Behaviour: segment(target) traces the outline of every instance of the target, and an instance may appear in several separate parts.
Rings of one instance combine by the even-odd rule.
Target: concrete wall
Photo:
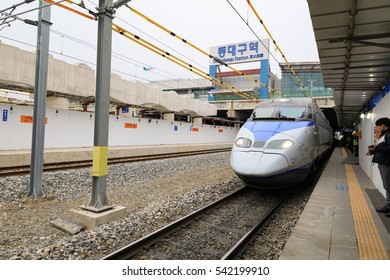
[[[371,146],[374,142],[374,128],[376,120],[382,117],[390,117],[389,111],[390,105],[390,94],[387,94],[381,101],[372,111],[372,115],[370,119],[365,118],[360,120],[359,129],[361,132],[362,137],[359,140],[359,164],[364,171],[383,195],[385,196],[385,192],[377,165],[377,164],[372,165],[372,156],[366,156],[367,148],[370,144]]]
[[[238,127],[226,127],[188,123],[175,121],[150,119],[121,116],[109,115],[109,146],[155,145],[209,143],[233,142],[236,135],[239,129]],[[45,148],[65,148],[92,147],[94,135],[94,113],[64,110],[58,110],[51,108],[47,108],[47,123],[45,129]],[[2,114],[2,120],[0,120],[0,150],[16,150],[31,149],[32,135],[32,123],[27,122],[33,114],[33,106],[22,106],[6,103],[0,103],[0,111]]]

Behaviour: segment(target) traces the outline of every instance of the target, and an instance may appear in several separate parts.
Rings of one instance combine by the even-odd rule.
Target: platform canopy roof
[[[351,127],[357,122],[360,114],[369,111],[372,100],[389,85],[390,77],[390,0],[307,0],[314,30],[325,87],[330,87],[334,89],[335,108],[340,126]]]

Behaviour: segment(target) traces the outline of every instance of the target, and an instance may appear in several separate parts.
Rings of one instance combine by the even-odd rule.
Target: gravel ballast
[[[75,235],[70,235],[50,225],[51,221],[61,217],[69,217],[70,209],[77,209],[88,201],[92,185],[91,168],[44,173],[43,183],[44,197],[37,199],[27,198],[29,176],[19,176],[0,178],[0,185],[2,192],[0,199],[0,259],[5,260],[10,259],[31,260],[35,259],[54,260],[71,260],[98,259],[111,252],[209,203],[226,194],[243,187],[243,182],[234,174],[229,164],[230,152],[125,164],[110,165],[107,183],[107,195],[110,203],[126,207],[126,216],[90,230],[85,230]],[[254,259],[277,259],[309,195],[305,199],[291,202],[291,206],[294,210],[288,208],[289,218],[283,217],[282,225],[278,220],[277,225],[281,236],[273,236],[270,244],[262,240],[262,247],[266,248],[266,253],[261,255],[257,253],[250,256]]]

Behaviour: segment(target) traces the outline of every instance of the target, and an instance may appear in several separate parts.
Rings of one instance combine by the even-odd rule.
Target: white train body
[[[332,129],[320,108],[309,98],[292,98],[288,99],[271,99],[263,101],[256,106],[251,116],[240,130],[237,135],[232,149],[230,163],[235,173],[248,185],[259,188],[272,188],[289,187],[304,181],[310,173],[315,168],[319,158],[332,146]]]

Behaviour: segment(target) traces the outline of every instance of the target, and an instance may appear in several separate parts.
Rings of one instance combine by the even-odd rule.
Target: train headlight
[[[267,149],[286,149],[290,147],[294,144],[293,141],[289,140],[276,140],[271,142],[267,145]]]
[[[244,148],[248,148],[251,147],[252,141],[250,139],[246,138],[239,137],[241,138],[236,139],[235,144],[238,147]]]

